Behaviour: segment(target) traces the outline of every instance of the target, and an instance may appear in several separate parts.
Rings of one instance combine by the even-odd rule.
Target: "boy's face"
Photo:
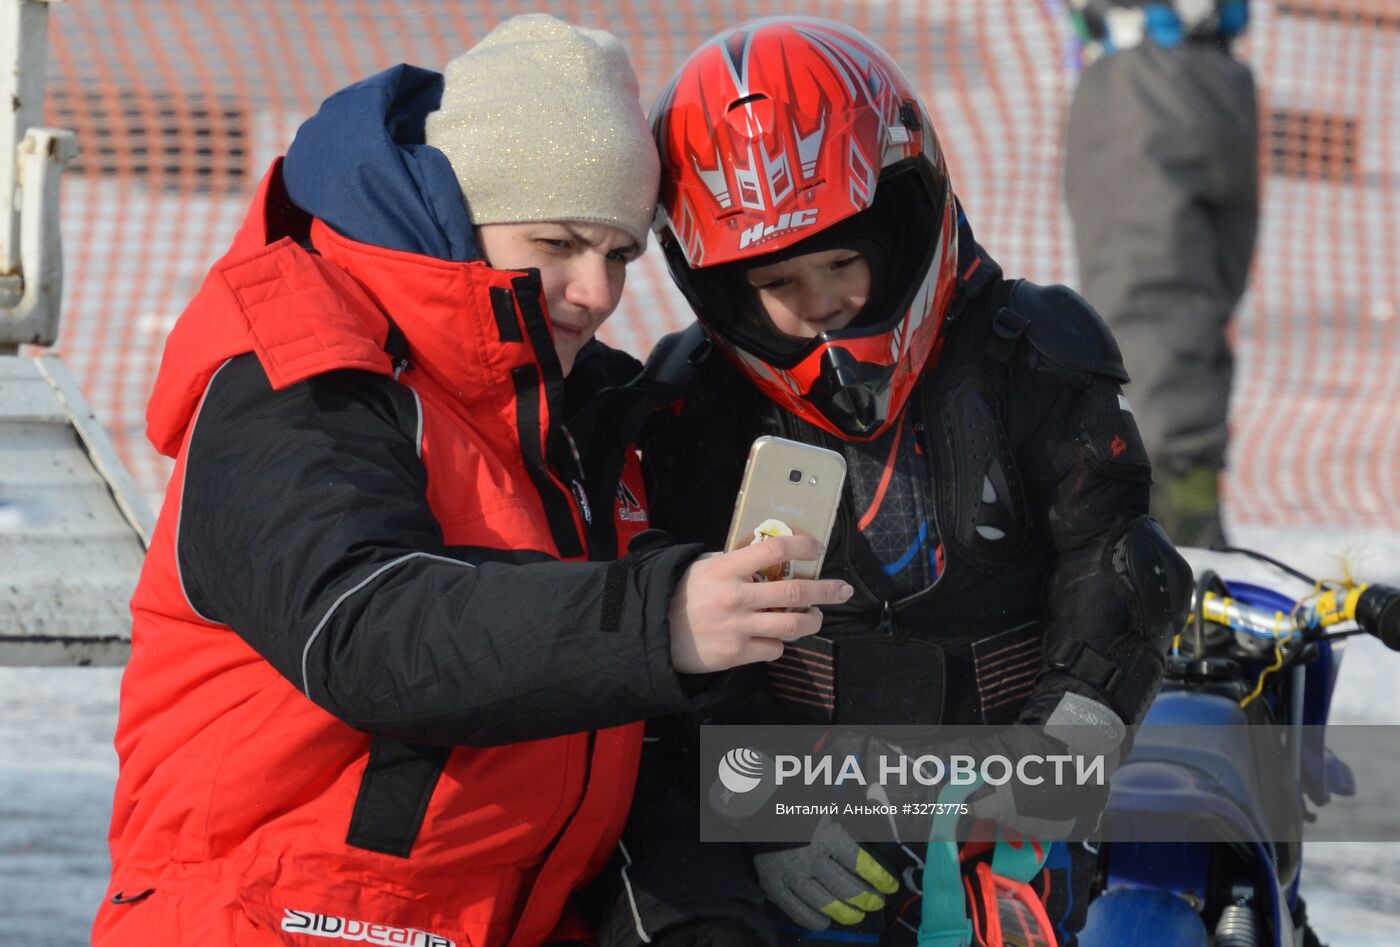
[[[588,342],[618,305],[625,281],[625,267],[640,254],[640,248],[629,234],[610,225],[569,222],[479,225],[477,233],[482,253],[493,268],[511,270],[538,269],[555,348],[564,376],[570,373],[579,350]]]
[[[774,327],[784,334],[799,338],[812,338],[823,332],[839,330],[849,325],[860,311],[870,295],[872,279],[870,267],[864,255],[852,250],[835,249],[811,253],[747,270],[744,276]]]

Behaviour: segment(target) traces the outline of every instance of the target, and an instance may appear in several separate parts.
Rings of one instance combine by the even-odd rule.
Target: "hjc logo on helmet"
[[[814,208],[780,215],[775,223],[767,225],[760,221],[741,233],[739,241],[739,249],[746,249],[751,243],[759,242],[794,229],[813,226],[816,222],[820,210]]]

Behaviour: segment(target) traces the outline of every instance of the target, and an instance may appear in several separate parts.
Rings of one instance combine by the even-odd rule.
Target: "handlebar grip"
[[[1391,650],[1400,651],[1400,589],[1384,585],[1370,584],[1363,589],[1356,603],[1355,619],[1362,629],[1379,639]]]

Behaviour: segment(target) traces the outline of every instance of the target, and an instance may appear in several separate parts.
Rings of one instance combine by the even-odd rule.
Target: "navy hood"
[[[402,63],[339,91],[324,101],[317,113],[301,125],[283,162],[283,180],[291,201],[344,236],[361,243],[453,261],[476,260],[480,255],[465,200],[449,161],[441,152],[424,143],[425,118],[438,108],[443,90],[442,74]]]

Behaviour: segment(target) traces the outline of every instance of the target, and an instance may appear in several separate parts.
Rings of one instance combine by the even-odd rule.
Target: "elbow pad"
[[[1153,517],[1144,515],[1133,520],[1113,547],[1112,560],[1116,580],[1127,595],[1134,612],[1134,623],[1144,640],[1160,657],[1164,658],[1174,635],[1183,628],[1188,614],[1194,581],[1192,571]]]
[[[1127,604],[1130,615],[1129,628],[1104,651],[1080,639],[1062,640],[1046,655],[1046,666],[1101,695],[1127,724],[1139,723],[1159,689],[1167,651],[1173,637],[1185,624],[1193,582],[1192,571],[1153,518],[1143,515],[1129,521],[1118,537],[1109,544],[1108,561],[1111,566],[1115,591]]]

